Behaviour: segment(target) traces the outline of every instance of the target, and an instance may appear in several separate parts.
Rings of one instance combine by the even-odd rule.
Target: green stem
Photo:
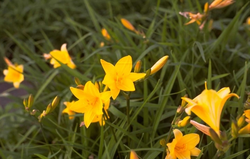
[[[50,153],[54,153],[53,152],[49,143],[48,142],[47,138],[46,138],[43,130],[45,129],[43,127],[40,121],[39,123],[43,137],[45,141],[48,146]]]
[[[127,105],[127,123],[129,126],[130,122],[130,113],[129,115],[130,109],[130,97],[131,93],[130,91],[127,95],[126,99]]]

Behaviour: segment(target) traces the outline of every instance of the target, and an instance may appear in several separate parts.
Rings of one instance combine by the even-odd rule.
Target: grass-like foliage
[[[22,159],[36,158],[45,159],[53,158],[58,159],[107,159],[140,158],[144,159],[181,158],[181,156],[206,159],[211,158],[241,159],[250,157],[250,100],[248,71],[250,67],[250,19],[246,20],[250,15],[250,5],[248,0],[221,0],[209,1],[206,7],[206,0],[147,0],[143,1],[133,0],[122,0],[118,1],[110,0],[101,1],[97,0],[76,0],[72,1],[60,0],[7,0],[1,2],[0,9],[0,58],[0,68],[5,76],[1,76],[1,83],[8,82],[13,83],[13,88],[1,92],[0,97],[7,96],[12,100],[6,105],[0,104],[0,158],[5,159],[17,158]],[[25,90],[29,93],[18,97],[10,93],[17,88]]]

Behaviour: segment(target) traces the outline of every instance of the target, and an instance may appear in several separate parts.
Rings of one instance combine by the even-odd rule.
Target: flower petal
[[[183,136],[182,132],[180,130],[176,129],[173,130],[173,131],[175,138],[177,141],[178,142]]]
[[[89,111],[90,109],[91,108],[87,106],[89,105],[87,105],[85,100],[79,100],[73,103],[71,103],[70,110],[71,110],[78,113],[84,113]]]
[[[67,46],[66,48],[67,44],[65,42],[63,45],[62,43],[61,50],[61,51],[65,51],[68,52],[67,50]]]
[[[184,135],[179,142],[182,143],[186,144],[186,148],[189,150],[191,150],[199,143],[200,139],[199,135],[197,134],[192,133],[190,134]]]
[[[191,159],[190,155],[191,155],[190,151],[183,151],[180,153],[176,153],[176,157],[179,159]]]
[[[115,75],[115,66],[108,62],[106,62],[106,61],[101,59],[100,61],[103,68],[106,74],[106,75],[110,75],[112,77],[116,76]]]
[[[221,99],[222,98],[223,99],[225,97],[230,93],[230,91],[229,87],[225,87],[221,89],[217,92]]]
[[[76,98],[81,99],[81,98],[85,98],[85,94],[83,90],[72,87],[70,87],[71,92],[73,93]]]
[[[91,111],[86,112],[84,115],[84,122],[87,129],[89,126],[92,122],[95,117],[95,113],[90,110]]]
[[[125,78],[122,80],[122,83],[118,85],[118,87],[120,90],[129,91],[135,91],[135,89],[133,81],[129,79]]]
[[[89,81],[85,84],[84,89],[83,91],[87,94],[89,94],[91,96],[96,97],[100,97],[100,95],[99,91],[94,84],[90,81]]]
[[[112,89],[111,90],[111,95],[114,101],[116,99],[120,92],[120,89],[114,88]]]
[[[201,152],[201,150],[196,147],[195,148],[191,150],[191,156],[199,156],[199,155]]]
[[[122,77],[127,76],[130,74],[130,73],[132,69],[132,58],[129,54],[128,56],[126,56],[122,58],[117,62],[115,66],[115,70],[119,75],[120,76],[124,76]]]
[[[130,73],[127,78],[131,79],[133,82],[138,80],[144,78],[146,74],[144,73]]]

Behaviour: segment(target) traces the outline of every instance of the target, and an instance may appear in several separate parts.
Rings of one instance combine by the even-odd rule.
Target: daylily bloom
[[[192,111],[194,113],[201,119],[206,123],[220,136],[220,121],[221,113],[226,101],[231,97],[235,96],[235,97],[239,98],[239,96],[238,95],[234,93],[230,93],[230,89],[227,87],[225,87],[221,89],[217,92],[214,90],[208,90],[207,88],[207,84],[205,81],[205,90],[199,95],[193,99],[193,100],[186,97],[182,97],[182,99],[186,101],[188,104],[186,109],[185,110],[188,115],[190,115]]]
[[[250,109],[247,110],[246,111],[245,109],[244,114],[246,118],[247,119],[245,119],[247,123],[248,121],[247,125],[240,129],[238,133],[241,134],[249,134],[250,132]]]
[[[74,119],[75,112],[71,110],[71,106],[76,102],[74,101],[70,102],[64,102],[64,105],[67,107],[61,112],[63,113],[67,113],[69,115],[69,119]]]
[[[223,8],[227,6],[232,4],[233,2],[234,4],[234,0],[214,0],[209,6],[209,10]]]
[[[129,55],[120,59],[115,65],[115,66],[110,63],[105,61],[101,59],[101,64],[106,74],[104,78],[103,83],[104,84],[110,88],[112,98],[115,99],[116,99],[120,91],[120,90],[127,91],[135,91],[134,83],[133,82],[142,78],[147,74],[143,73],[131,73],[132,67],[132,59],[130,55]]]
[[[108,91],[100,93],[97,87],[90,81],[88,81],[85,85],[83,90],[71,87],[70,88],[75,97],[79,99],[79,100],[74,103],[70,106],[70,109],[75,112],[82,113],[84,113],[84,123],[87,128],[88,128],[91,123],[96,121],[95,120],[96,116],[103,115],[103,111],[102,110],[105,103],[109,100],[110,100],[110,91]]]
[[[67,44],[66,43],[61,46],[61,50],[54,50],[49,53],[50,54],[46,54],[46,53],[43,55],[46,60],[51,58],[50,62],[54,67],[55,68],[59,67],[62,65],[57,61],[59,61],[64,64],[65,64],[69,67],[73,69],[77,68],[76,67],[76,66],[71,59],[71,57],[70,57],[66,47]]]
[[[175,138],[172,142],[167,144],[168,149],[169,153],[167,155],[165,159],[177,159],[175,158],[184,159],[188,159],[192,158],[189,156],[198,156],[201,152],[201,150],[196,147],[195,146],[199,143],[200,139],[199,135],[194,133],[188,134],[183,136],[182,132],[180,130],[176,129],[173,130],[173,131]]]
[[[135,151],[131,150],[130,155],[130,159],[139,159]]]
[[[3,73],[5,76],[4,80],[5,82],[9,82],[13,83],[13,84],[15,88],[19,88],[20,83],[24,80],[23,69],[23,65],[19,65],[17,64],[13,65],[6,57],[4,59],[8,66],[8,69],[4,69],[3,72]]]
[[[250,17],[248,17],[246,21],[246,24],[249,25],[250,25]]]

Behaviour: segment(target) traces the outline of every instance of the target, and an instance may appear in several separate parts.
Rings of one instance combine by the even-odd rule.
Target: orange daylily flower
[[[173,130],[173,131],[175,138],[172,142],[167,144],[168,150],[168,151],[167,155],[165,159],[177,159],[175,158],[184,159],[190,159],[190,156],[199,156],[199,155],[201,152],[202,151],[195,146],[199,143],[200,139],[199,135],[194,133],[188,134],[183,136],[182,132],[180,130],[176,129]]]
[[[8,69],[4,69],[3,72],[4,76],[5,74],[4,81],[6,82],[10,82],[14,84],[12,85],[16,88],[19,88],[20,83],[24,80],[23,69],[23,65],[19,65],[17,64],[13,65],[9,60],[9,59],[5,57],[4,59],[7,65],[8,65]]]
[[[234,93],[230,93],[230,89],[227,87],[221,88],[218,92],[214,90],[209,90],[208,91],[206,81],[205,84],[205,90],[199,95],[193,99],[193,100],[186,97],[182,97],[182,99],[186,101],[188,104],[185,110],[188,115],[190,115],[192,111],[194,113],[201,119],[206,123],[220,136],[220,121],[221,113],[226,101],[231,97],[235,96],[235,97],[239,98],[239,96],[238,95]]]
[[[76,67],[76,66],[71,59],[71,57],[69,55],[68,51],[66,47],[67,44],[66,43],[61,46],[61,50],[54,50],[52,51],[48,54],[44,53],[43,55],[46,60],[51,58],[50,62],[54,67],[55,68],[59,67],[62,65],[57,61],[59,61],[64,64],[65,64],[69,67],[73,69],[77,68]]]
[[[216,9],[224,8],[225,7],[232,4],[233,2],[234,4],[234,0],[214,0],[209,6],[209,10]]]

